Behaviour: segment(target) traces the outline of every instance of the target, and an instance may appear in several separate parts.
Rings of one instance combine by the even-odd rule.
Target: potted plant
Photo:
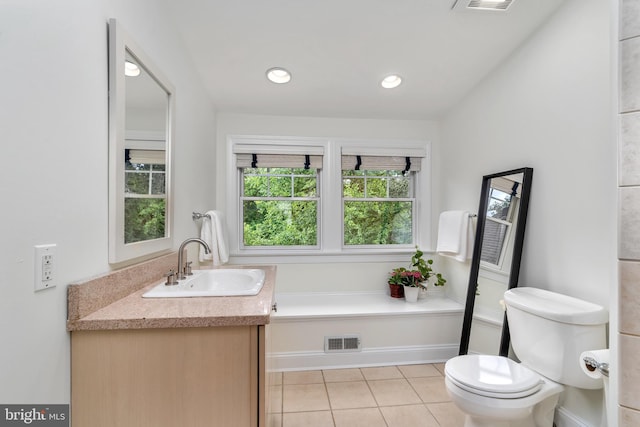
[[[390,291],[392,297],[400,298],[404,296],[409,301],[416,301],[421,290],[426,291],[427,285],[430,280],[435,279],[433,283],[436,286],[443,286],[446,282],[443,276],[432,269],[433,259],[423,259],[424,253],[417,246],[415,252],[411,258],[411,264],[409,268],[401,267],[393,269],[388,280]]]

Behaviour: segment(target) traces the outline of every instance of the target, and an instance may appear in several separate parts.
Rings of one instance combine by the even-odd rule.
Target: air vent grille
[[[496,0],[457,0],[452,8],[457,9],[487,10],[505,11],[511,4],[513,0],[502,0],[504,1]]]
[[[343,336],[329,336],[325,337],[325,352],[346,352],[361,351],[361,343],[360,336],[356,335],[347,335]]]

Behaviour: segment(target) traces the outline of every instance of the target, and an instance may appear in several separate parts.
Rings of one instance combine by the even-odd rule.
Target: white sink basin
[[[212,269],[210,270],[193,270],[194,274],[186,279],[182,280],[176,285],[167,285],[161,283],[142,295],[145,298],[175,298],[194,297],[217,296],[246,296],[255,295],[259,293],[264,283],[265,273],[263,269]]]

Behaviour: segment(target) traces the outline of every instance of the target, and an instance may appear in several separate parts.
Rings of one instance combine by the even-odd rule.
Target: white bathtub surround
[[[276,293],[277,311],[271,316],[273,368],[278,371],[374,366],[397,364],[429,363],[445,361],[457,354],[462,322],[463,306],[445,296],[441,289],[429,291],[427,297],[410,304],[401,299],[391,298],[385,291],[326,293]],[[342,336],[359,336],[361,349],[353,351],[325,352],[325,337],[337,337]]]

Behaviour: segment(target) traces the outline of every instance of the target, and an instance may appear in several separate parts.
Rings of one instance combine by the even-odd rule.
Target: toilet
[[[590,349],[606,347],[606,325],[608,321],[608,311],[601,306],[575,298],[537,288],[522,287],[508,290],[504,295],[513,351],[520,362],[501,356],[471,354],[454,357],[445,363],[445,384],[452,401],[465,415],[465,427],[552,427],[555,408],[565,385],[585,389],[601,389],[603,382],[585,375],[577,361],[582,352]]]

